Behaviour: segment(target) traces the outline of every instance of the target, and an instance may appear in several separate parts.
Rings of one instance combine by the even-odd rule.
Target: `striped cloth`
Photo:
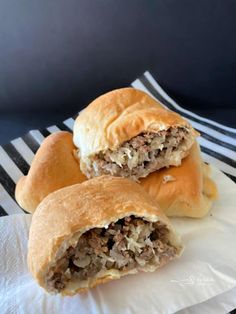
[[[166,107],[177,112],[183,116],[191,123],[193,127],[201,133],[201,137],[198,139],[201,146],[203,160],[214,165],[221,170],[236,182],[236,129],[231,128],[220,124],[195,114],[178,105],[175,101],[168,96],[149,72],[145,72],[142,76],[134,81],[131,85],[148,93],[153,97],[157,99]],[[75,117],[66,120],[60,123],[41,130],[33,130],[22,137],[13,140],[9,143],[0,147],[0,216],[21,213],[25,211],[19,207],[16,202],[14,196],[15,185],[21,176],[26,175],[35,154],[40,145],[46,136],[50,134],[61,130],[72,131]]]

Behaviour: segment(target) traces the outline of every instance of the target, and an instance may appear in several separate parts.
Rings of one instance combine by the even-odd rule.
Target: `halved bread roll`
[[[81,173],[79,164],[74,155],[75,146],[74,146],[71,133],[62,131],[50,135],[43,141],[34,158],[28,173],[27,176],[21,177],[16,186],[15,197],[21,207],[29,212],[33,213],[40,202],[49,194],[54,191],[66,186],[82,182],[87,178]]]
[[[138,184],[128,179],[108,176],[102,176],[82,183],[58,190],[45,198],[38,207],[33,216],[29,234],[28,255],[28,264],[31,272],[40,285],[49,292],[67,295],[72,295],[101,283],[140,271],[151,272],[155,270],[181,254],[182,248],[179,236],[175,232],[167,218],[158,206]]]
[[[141,177],[145,177],[150,173],[164,167],[172,165],[179,166],[183,158],[187,156],[195,138],[198,134],[185,119],[176,113],[166,109],[159,103],[147,94],[133,88],[125,88],[116,90],[103,95],[96,99],[87,107],[83,110],[76,120],[74,127],[74,142],[78,149],[78,155],[80,159],[81,171],[89,178],[105,174],[110,174],[116,176],[128,177],[136,180]]]
[[[141,186],[157,201],[167,216],[192,217],[200,218],[206,215],[210,209],[214,200],[217,198],[217,188],[215,183],[210,177],[210,168],[208,165],[204,164],[201,158],[199,145],[196,141],[190,151],[190,153],[182,162],[181,166],[177,167],[172,167],[155,172],[140,181]]]

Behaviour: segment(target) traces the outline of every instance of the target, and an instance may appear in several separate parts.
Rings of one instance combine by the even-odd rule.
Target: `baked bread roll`
[[[40,285],[49,292],[67,295],[72,295],[104,282],[129,274],[133,274],[139,271],[151,272],[164,265],[174,258],[180,255],[182,248],[179,237],[175,232],[167,218],[158,206],[138,184],[128,179],[109,176],[102,176],[82,183],[61,189],[49,195],[40,203],[33,216],[29,234],[28,253],[28,264],[31,272]]]
[[[193,129],[189,123],[178,114],[166,109],[159,103],[144,92],[131,88],[124,88],[115,90],[103,95],[96,99],[86,108],[81,113],[76,120],[74,127],[74,142],[78,149],[78,155],[80,160],[81,170],[88,178],[105,174],[117,176],[128,177],[136,180],[141,177],[145,177],[150,173],[164,167],[172,166],[179,166],[183,158],[187,156],[197,134]]]
[[[35,155],[27,176],[23,176],[18,182],[16,186],[15,195],[16,200],[22,208],[29,212],[33,213],[40,202],[49,194],[54,191],[66,186],[82,182],[87,178],[81,173],[78,161],[74,156],[75,145],[74,147],[71,133],[62,131],[52,134],[45,139]]]
[[[211,207],[213,202],[217,197],[217,189],[215,184],[210,177],[210,167],[203,163],[200,154],[200,149],[198,144],[196,141],[193,147],[192,147],[189,155],[182,161],[182,165],[178,167],[171,167],[168,169],[163,169],[148,176],[140,181],[141,186],[156,200],[167,216],[190,217],[202,217],[206,215]]]

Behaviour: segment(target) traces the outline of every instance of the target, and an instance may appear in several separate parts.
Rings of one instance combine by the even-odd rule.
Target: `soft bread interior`
[[[190,127],[184,126],[178,127],[171,127],[167,130],[163,130],[156,133],[152,132],[146,133],[142,133],[123,144],[115,150],[108,149],[86,159],[86,167],[84,167],[84,161],[81,161],[81,169],[86,172],[84,173],[89,177],[99,176],[103,174],[110,174],[116,176],[129,177],[135,180],[141,177],[145,177],[150,173],[164,167],[175,166],[180,166],[182,158],[186,156],[194,141],[194,136],[192,135]]]
[[[175,257],[179,255],[182,249],[178,242],[167,225],[159,221],[148,221],[142,218],[131,215],[118,220],[117,222],[113,222],[101,228],[94,228],[86,231],[81,235],[75,235],[69,245],[63,247],[59,253],[57,258],[51,266],[46,277],[46,286],[48,291],[56,293],[59,292],[67,294],[73,294],[78,291],[112,279],[117,279],[126,274],[136,273],[138,271],[153,271],[157,268],[163,266]]]

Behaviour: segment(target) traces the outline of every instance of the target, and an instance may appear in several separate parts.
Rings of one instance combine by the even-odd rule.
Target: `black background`
[[[146,70],[150,70],[167,92],[186,108],[236,128],[236,0],[167,0],[163,1],[133,0],[113,0],[108,1],[94,0],[39,0],[0,0],[0,144],[21,135],[29,129],[47,126],[75,113],[85,106],[95,97],[106,91],[127,85]]]

